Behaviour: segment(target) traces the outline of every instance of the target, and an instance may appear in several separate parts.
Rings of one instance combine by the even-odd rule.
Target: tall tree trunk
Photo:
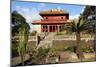
[[[82,62],[82,60],[84,57],[83,52],[81,50],[81,46],[80,42],[81,42],[80,32],[76,32],[76,52],[78,57]]]
[[[25,47],[24,36],[24,30],[21,30],[19,33],[19,44],[18,48],[19,54],[21,58],[21,62],[23,66],[24,64],[24,57],[25,53],[24,55],[25,51]]]
[[[94,43],[93,48],[95,52],[96,50],[96,34],[94,37]]]
[[[24,56],[22,52],[21,53],[21,62],[24,67]]]
[[[21,61],[22,65],[24,65],[24,59],[23,54],[19,46],[18,50]]]

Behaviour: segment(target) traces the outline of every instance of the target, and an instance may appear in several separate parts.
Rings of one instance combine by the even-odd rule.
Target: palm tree
[[[81,46],[80,42],[81,40],[81,36],[80,35],[82,31],[88,30],[88,28],[87,24],[88,24],[85,20],[84,21],[82,17],[78,17],[80,18],[76,21],[74,20],[71,22],[67,23],[67,27],[66,25],[67,29],[67,31],[75,32],[76,38],[76,47],[75,45],[77,55],[80,60],[82,60],[82,58],[84,58],[83,52],[81,50]]]

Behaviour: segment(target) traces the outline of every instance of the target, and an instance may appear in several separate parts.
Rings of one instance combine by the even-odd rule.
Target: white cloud
[[[85,8],[85,6],[84,6],[81,11],[82,14]]]
[[[22,8],[21,10],[23,11],[21,12],[28,13],[30,12],[30,9],[28,8]]]
[[[80,15],[78,13],[77,15],[74,15],[72,16],[73,15],[69,16],[69,19],[77,19]]]
[[[39,7],[45,7],[45,4],[43,3],[38,4],[41,6]]]
[[[16,6],[16,10],[26,18],[27,22],[31,22],[34,18],[34,20],[38,20],[41,19],[40,14],[39,16],[39,12],[36,8],[32,7],[34,8],[28,8],[24,7]]]
[[[69,19],[77,19],[80,15],[81,14],[77,14],[75,15],[71,15],[70,14]],[[85,6],[84,6],[81,11],[80,13],[83,13]]]
[[[81,13],[83,13],[85,6],[84,6],[81,11],[80,13],[80,14],[73,15],[71,15],[70,14],[69,19],[77,19],[80,15]]]
[[[20,10],[21,9],[20,6],[16,6],[16,8],[15,6],[16,10]]]
[[[33,8],[22,7],[20,6],[16,6],[16,9],[18,12],[19,13],[24,17],[25,17],[26,20],[29,24],[31,28],[31,32],[32,31],[33,27],[35,31],[35,27],[37,29],[38,26],[36,27],[33,25],[31,24],[33,20],[40,20],[41,18],[37,9],[33,7]],[[43,5],[43,4],[42,3],[42,5]]]

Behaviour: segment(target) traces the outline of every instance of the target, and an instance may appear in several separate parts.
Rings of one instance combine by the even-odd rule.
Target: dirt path
[[[21,57],[19,56],[12,58],[11,63],[11,65],[17,65],[21,63]],[[27,54],[26,53],[24,61],[27,61],[29,59],[29,55]]]

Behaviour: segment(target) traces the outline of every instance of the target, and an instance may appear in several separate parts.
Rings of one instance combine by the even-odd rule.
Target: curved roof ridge
[[[40,14],[68,14],[68,12],[64,10],[60,9],[53,9],[45,11],[40,11]]]

